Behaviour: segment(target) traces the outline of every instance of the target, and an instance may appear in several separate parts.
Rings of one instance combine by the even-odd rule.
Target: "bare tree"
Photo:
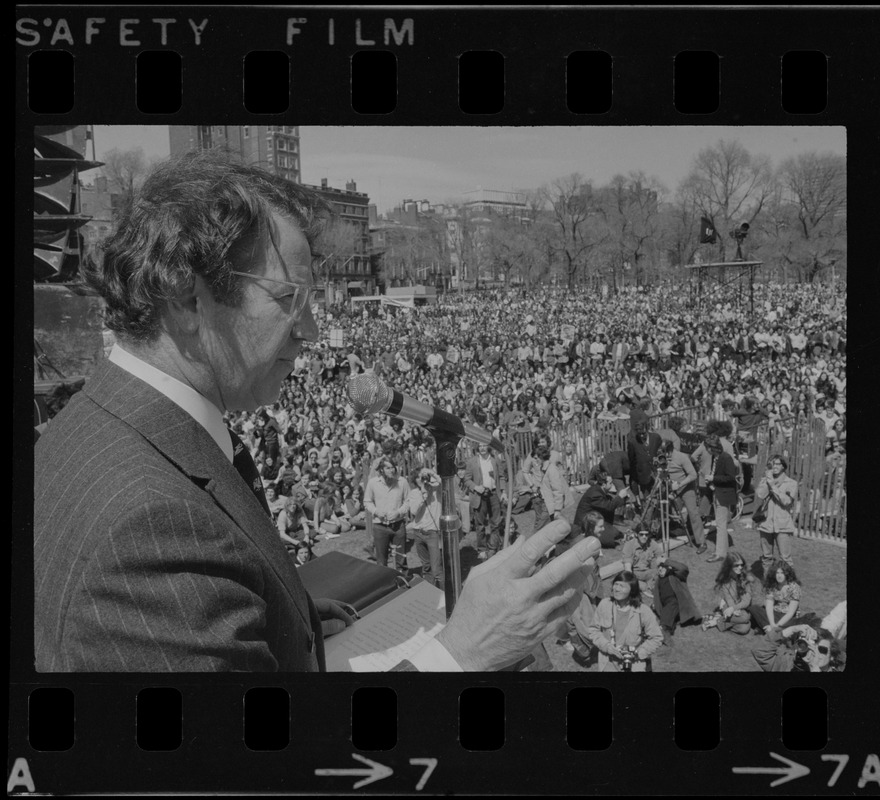
[[[550,216],[554,224],[554,235],[549,245],[554,257],[561,263],[568,287],[572,288],[578,276],[587,272],[591,254],[607,235],[602,229],[601,206],[590,182],[584,180],[580,174],[575,173],[565,178],[558,179],[542,189]]]
[[[534,282],[543,280],[549,275],[554,263],[554,252],[553,241],[556,234],[555,224],[548,207],[548,196],[542,189],[522,191],[526,202],[526,215],[529,220],[528,231],[531,250],[523,266],[523,279],[527,288]]]
[[[699,210],[693,198],[680,192],[673,201],[662,206],[660,214],[660,237],[666,250],[669,261],[674,267],[682,267],[694,263],[695,256],[699,249]]]
[[[761,239],[757,253],[765,263],[764,278],[777,277],[783,282],[787,280],[792,271],[800,272],[796,263],[796,246],[798,235],[796,228],[796,215],[794,206],[790,201],[781,182],[777,181],[773,191],[768,199],[760,216],[756,221],[755,232]]]
[[[601,209],[607,231],[604,249],[608,261],[616,268],[630,268],[637,282],[641,282],[649,268],[658,266],[658,251],[657,242],[660,231],[660,205],[666,189],[656,178],[646,176],[644,172],[631,172],[628,176],[616,175],[609,185],[599,190]]]
[[[139,147],[127,150],[113,149],[104,154],[102,172],[114,190],[123,196],[127,200],[133,197],[135,191],[141,184],[145,178],[150,166],[142,148]]]
[[[442,267],[445,257],[444,247],[445,231],[445,220],[442,225],[421,220],[417,225],[403,225],[385,230],[387,244],[383,259],[388,274],[399,276],[410,285],[427,282],[429,276],[442,272]]]
[[[807,152],[783,162],[779,170],[779,177],[783,190],[783,200],[790,214],[794,236],[789,259],[803,269],[807,280],[813,281],[822,270],[837,264],[845,267],[846,253],[846,163],[844,157],[830,153]]]
[[[491,265],[494,273],[503,275],[506,284],[510,285],[514,277],[528,284],[536,264],[546,255],[542,252],[540,236],[535,235],[541,231],[527,218],[494,215],[488,222],[483,231],[480,244],[480,252],[486,262]]]
[[[696,157],[691,171],[680,185],[678,191],[680,200],[693,206],[700,216],[705,216],[711,221],[718,232],[717,255],[722,262],[730,259],[731,240],[726,234],[737,225],[744,222],[751,225],[761,212],[773,191],[773,176],[769,159],[765,156],[753,156],[737,141],[720,140],[715,146],[704,149]]]
[[[315,280],[325,283],[325,297],[329,298],[331,281],[333,274],[345,274],[346,268],[353,259],[359,255],[358,244],[358,231],[356,226],[339,218],[334,218],[323,230],[316,245],[316,258],[314,264]]]

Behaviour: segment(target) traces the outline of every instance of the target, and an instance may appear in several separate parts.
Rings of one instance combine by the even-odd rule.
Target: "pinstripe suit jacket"
[[[37,671],[313,671],[324,668],[320,620],[273,525],[254,495],[205,430],[194,419],[158,391],[107,361],[48,427],[35,448],[35,654]]]

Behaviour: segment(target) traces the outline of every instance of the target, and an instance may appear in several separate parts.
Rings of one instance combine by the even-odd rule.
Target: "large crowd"
[[[377,543],[373,557],[383,564],[390,550],[400,562],[405,528],[415,529],[426,578],[441,582],[435,524],[431,525],[433,441],[427,430],[384,415],[356,414],[345,396],[348,376],[371,371],[398,390],[492,431],[502,441],[513,430],[532,433],[536,447],[516,476],[520,485],[537,465],[540,480],[515,488],[518,512],[524,511],[523,493],[545,520],[557,515],[557,486],[548,491],[546,473],[551,464],[569,489],[574,470],[563,461],[579,457],[573,451],[546,453],[549,431],[583,419],[635,419],[637,414],[675,414],[677,409],[701,407],[705,416],[747,429],[768,428],[783,472],[793,430],[808,417],[825,423],[827,459],[840,461],[846,449],[846,287],[758,284],[753,315],[740,287],[727,287],[699,300],[679,286],[638,287],[607,295],[548,288],[528,291],[481,291],[440,296],[438,304],[413,308],[336,306],[322,310],[319,341],[300,354],[277,402],[256,412],[233,415],[227,420],[254,455],[279,532],[300,564],[309,559],[314,542],[364,527],[370,511]],[[641,604],[656,618],[649,639],[657,646],[671,634],[662,609],[677,595],[678,624],[690,621],[681,565],[673,561],[665,565],[649,557],[643,567],[652,570],[647,584],[631,564],[614,583],[613,598],[591,598],[595,611],[574,652],[580,658],[593,649],[601,655],[601,667],[618,668],[626,652],[597,631],[595,620],[625,615],[642,618]],[[808,633],[809,621],[785,612],[791,592],[776,605],[751,606],[749,588],[737,582],[737,552],[716,544],[714,559],[720,562],[717,609],[695,621],[722,630],[763,629],[780,647],[792,644],[774,634],[795,627],[798,641],[823,642],[824,631]],[[501,466],[480,468],[478,454],[459,463],[460,502],[479,495],[471,505],[475,526],[485,528],[488,555],[500,547],[500,513],[483,502],[483,479],[505,500]],[[782,536],[763,551],[765,597],[777,597],[780,585],[796,586],[789,544]],[[582,491],[604,481],[597,464]],[[699,521],[689,504],[690,531],[706,518],[705,504]],[[711,431],[729,449],[724,422]],[[596,514],[578,532],[588,536],[597,523]],[[767,475],[756,487],[760,501],[765,499]],[[612,530],[622,509],[604,515]],[[618,545],[637,548],[635,531]],[[407,491],[387,499],[391,482]],[[635,481],[635,501],[650,488]],[[658,446],[646,438],[642,444],[655,456]],[[628,475],[613,475],[612,493]]]
[[[236,415],[228,421],[246,441],[269,482],[281,482],[279,494],[307,478],[325,484],[331,466],[343,470],[345,484],[364,486],[369,472],[362,463],[383,453],[431,454],[433,447],[426,430],[379,415],[356,415],[346,398],[346,378],[364,371],[374,371],[395,388],[504,436],[512,424],[536,433],[584,417],[628,418],[634,405],[647,406],[653,414],[698,405],[718,419],[751,404],[783,445],[799,421],[813,415],[825,421],[829,451],[846,449],[846,301],[844,289],[798,285],[761,284],[757,289],[756,311],[750,322],[735,286],[703,302],[699,309],[680,287],[665,286],[621,292],[607,297],[578,291],[483,292],[443,295],[437,305],[408,310],[331,307],[322,315],[320,340],[301,354],[277,404],[254,413]],[[330,331],[335,332],[342,346],[330,347]]]

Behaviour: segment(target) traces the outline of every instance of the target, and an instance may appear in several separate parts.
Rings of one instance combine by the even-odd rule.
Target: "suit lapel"
[[[275,528],[256,496],[205,429],[187,413],[160,392],[111,362],[106,362],[86,384],[83,391],[106,410],[133,428],[170,462],[203,489],[257,547],[285,587],[306,624],[311,630],[310,601],[293,564],[285,551]]]

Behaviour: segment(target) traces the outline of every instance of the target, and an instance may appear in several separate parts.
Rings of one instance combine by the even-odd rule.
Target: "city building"
[[[509,216],[525,220],[529,219],[526,200],[526,194],[523,192],[487,189],[478,186],[476,189],[462,193],[463,207],[472,217],[480,216],[480,212],[490,212],[504,216]]]
[[[318,276],[330,293],[327,297],[331,303],[345,302],[346,297],[371,294],[375,291],[376,281],[371,256],[371,238],[369,224],[369,195],[358,191],[355,180],[349,180],[343,189],[330,187],[325,177],[319,186],[303,184],[316,191],[332,206],[341,225],[327,233],[321,245],[322,251],[316,264]]]
[[[371,206],[370,231],[373,258],[379,284],[387,293],[393,288],[424,284],[443,292],[450,284],[451,278],[449,237],[445,206],[434,206],[427,200],[406,199],[381,218],[377,215],[375,206]]]
[[[170,154],[174,155],[198,149],[222,148],[237,153],[245,163],[259,165],[283,177],[296,182],[301,182],[300,141],[298,126],[214,125],[169,126]]]

